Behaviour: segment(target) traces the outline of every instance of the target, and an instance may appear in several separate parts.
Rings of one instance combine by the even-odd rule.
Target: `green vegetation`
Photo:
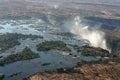
[[[52,72],[59,73],[69,73],[67,74],[76,73],[81,73],[80,70],[75,67],[61,67],[63,68],[59,68],[51,70],[46,71],[44,72],[50,73],[54,73]]]
[[[72,68],[68,67],[65,67],[63,68],[56,69],[56,72],[59,73],[79,73],[81,72],[73,67]]]
[[[51,64],[51,62],[46,62],[42,64],[42,66],[46,66]]]
[[[4,74],[2,73],[0,73],[0,80],[4,78]]]
[[[24,39],[29,38],[33,39],[38,38],[43,38],[41,36],[31,35],[26,35],[14,33],[9,33],[1,35],[0,36],[0,52],[4,52],[5,50],[9,50],[8,49],[13,47],[17,45],[21,45],[20,44],[18,40],[19,39]]]
[[[75,67],[79,67],[85,64],[106,64],[111,61],[115,62],[119,62],[119,59],[98,59],[90,61],[82,60],[81,61],[76,63]]]
[[[81,61],[83,65],[84,64],[106,64],[111,60],[107,59],[96,59],[98,60],[88,61]]]
[[[8,76],[8,77],[12,77],[20,74],[23,72],[15,72],[9,75]]]
[[[74,35],[71,33],[67,32],[63,32],[61,33],[56,33],[54,34],[64,36],[71,37]]]
[[[0,65],[3,66],[6,64],[12,63],[17,61],[28,60],[36,58],[39,58],[40,57],[39,54],[36,54],[31,51],[27,46],[22,52],[15,54],[13,54],[3,58],[4,59],[0,59]]]
[[[5,35],[0,35],[0,52],[3,52],[8,49],[15,46],[15,45],[19,45],[21,43],[18,42],[16,36],[17,38],[17,36],[9,34],[3,34]]]
[[[60,50],[70,52],[71,50],[67,47],[65,43],[61,41],[46,41],[44,42],[43,42],[37,45],[37,50],[40,51],[48,51],[52,49]]]
[[[78,47],[77,45],[73,45],[74,49],[78,51],[76,52],[81,52],[82,55],[87,56],[97,56],[106,57],[110,56],[109,51],[105,50],[101,48],[98,48],[87,46]]]

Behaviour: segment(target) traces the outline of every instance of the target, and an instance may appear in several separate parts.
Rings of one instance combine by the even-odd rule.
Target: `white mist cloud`
[[[72,33],[78,36],[77,38],[80,39],[85,39],[89,41],[91,46],[98,47],[100,47],[104,49],[109,50],[106,45],[105,33],[101,31],[100,30],[93,27],[86,26],[81,23],[81,20],[79,16],[76,16],[72,22],[73,22],[72,25],[73,26],[68,27],[71,29],[69,29],[71,33]]]
[[[55,9],[59,8],[59,5],[55,4],[54,7]]]

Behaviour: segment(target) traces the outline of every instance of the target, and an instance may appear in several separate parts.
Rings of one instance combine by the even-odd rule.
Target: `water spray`
[[[100,29],[96,29],[93,27],[91,27],[83,25],[81,21],[82,21],[80,17],[78,16],[76,16],[73,21],[73,25],[70,30],[70,32],[78,36],[78,39],[82,39],[80,38],[85,39],[89,41],[91,46],[95,47],[99,47],[104,49],[109,50],[106,45],[105,33],[99,30]]]

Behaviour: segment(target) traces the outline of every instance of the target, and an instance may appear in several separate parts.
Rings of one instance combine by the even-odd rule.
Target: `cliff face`
[[[104,65],[102,64],[89,65],[91,66],[88,65],[82,66],[80,69],[84,74],[85,77],[90,80],[119,80],[120,76],[120,65],[118,62],[117,64],[115,63],[111,65],[107,64]]]
[[[120,78],[120,63],[110,62],[107,64],[86,64],[80,67],[77,67],[78,70],[80,70],[80,73],[54,73],[56,72],[46,73],[47,72],[43,73],[38,73],[29,77],[26,79],[24,80],[119,80]]]

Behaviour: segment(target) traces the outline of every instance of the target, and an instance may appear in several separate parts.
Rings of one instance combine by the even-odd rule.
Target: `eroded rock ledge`
[[[49,72],[37,73],[28,77],[29,78],[25,78],[22,80],[119,80],[120,76],[120,63],[118,62],[109,61],[107,64],[85,64],[81,66],[78,67],[74,67],[74,70],[80,71],[78,72],[73,72],[67,73],[63,71],[62,73],[57,72],[55,71]]]

